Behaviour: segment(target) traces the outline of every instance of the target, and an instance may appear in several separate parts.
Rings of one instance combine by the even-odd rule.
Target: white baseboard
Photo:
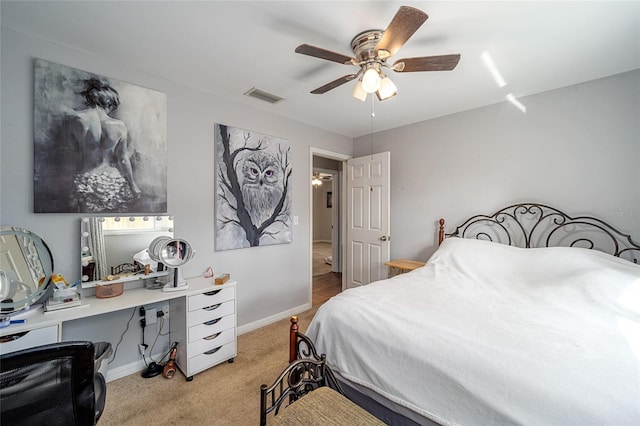
[[[291,309],[262,319],[242,326],[238,327],[237,332],[238,336],[246,333],[271,324],[283,319],[288,318],[292,316],[311,309],[311,304],[308,303]]]
[[[122,366],[107,370],[106,381],[108,382],[119,379],[126,376],[142,371],[146,366],[142,360]]]
[[[129,375],[142,372],[147,366],[141,358],[140,360],[118,367],[112,368],[108,368],[106,375],[106,382],[108,382],[122,378]],[[163,353],[153,354],[153,359],[160,359],[165,354]]]
[[[241,335],[260,328],[271,324],[281,320],[311,309],[311,304],[307,303],[283,312],[276,314],[270,316],[248,324],[246,324],[237,328],[237,335]],[[145,363],[141,360],[125,365],[107,370],[106,381],[108,382],[119,379],[132,374],[138,373],[144,370],[146,367]],[[164,354],[156,354],[153,358],[159,358]]]

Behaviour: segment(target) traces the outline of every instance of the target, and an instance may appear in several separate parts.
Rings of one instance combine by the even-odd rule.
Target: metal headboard
[[[566,246],[594,249],[637,263],[640,256],[640,245],[634,242],[630,236],[619,231],[607,223],[597,218],[586,216],[572,217],[554,208],[539,203],[522,203],[506,207],[491,215],[477,215],[470,218],[460,225],[451,233],[444,233],[444,220],[440,219],[440,243],[446,237],[475,238],[525,248]]]

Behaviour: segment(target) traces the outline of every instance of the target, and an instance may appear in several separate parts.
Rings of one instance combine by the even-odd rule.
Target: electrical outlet
[[[146,315],[145,317],[147,326],[153,324],[157,323],[157,310],[158,309],[155,308],[151,309],[146,309]]]
[[[146,344],[139,344],[138,346],[140,354],[144,356],[147,346]]]
[[[165,320],[169,318],[169,305],[163,305],[162,307],[162,311],[164,314],[164,316]]]

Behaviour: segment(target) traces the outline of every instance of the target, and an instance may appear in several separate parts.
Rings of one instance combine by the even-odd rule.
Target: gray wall
[[[449,224],[449,230],[457,223],[476,213],[491,213],[509,204],[524,201],[542,202],[556,207],[570,215],[588,213],[597,215],[640,241],[640,70],[519,99],[527,108],[526,115],[506,102],[374,134],[374,152],[391,151],[391,254],[393,258],[427,259],[437,246],[436,230],[438,218],[444,217]],[[371,153],[369,135],[354,140],[354,157]]]
[[[80,235],[80,216],[73,214],[33,214],[33,59],[39,58],[139,85],[166,93],[168,100],[168,210],[175,218],[175,236],[189,240],[196,251],[194,259],[182,269],[185,277],[201,275],[210,264],[217,272],[228,272],[237,283],[238,322],[240,326],[262,320],[310,302],[310,218],[309,179],[311,175],[310,146],[346,155],[351,155],[352,139],[207,94],[157,76],[143,73],[127,66],[3,28],[1,36],[1,61],[2,113],[0,155],[1,164],[0,177],[0,223],[24,227],[40,235],[50,246],[54,254],[56,271],[73,281],[79,279],[80,271],[79,247]],[[292,214],[299,217],[299,225],[294,226],[293,243],[221,252],[214,252],[214,141],[214,123],[221,123],[287,139],[291,143],[293,171]],[[71,324],[63,331],[65,339],[80,338],[107,339],[115,344],[132,312],[120,312]],[[139,359],[134,343],[139,343],[139,327],[135,325],[136,330],[128,332],[114,365],[121,365]]]
[[[332,191],[332,181],[324,181],[322,185],[313,188],[313,241],[326,241],[330,242],[332,239],[332,208],[327,208],[327,193]]]

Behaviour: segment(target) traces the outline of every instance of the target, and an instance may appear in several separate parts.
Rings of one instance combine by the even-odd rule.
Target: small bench
[[[277,426],[322,425],[348,425],[352,426],[385,425],[385,424],[338,392],[326,386],[321,386],[281,410],[281,412],[270,421],[269,425]]]

